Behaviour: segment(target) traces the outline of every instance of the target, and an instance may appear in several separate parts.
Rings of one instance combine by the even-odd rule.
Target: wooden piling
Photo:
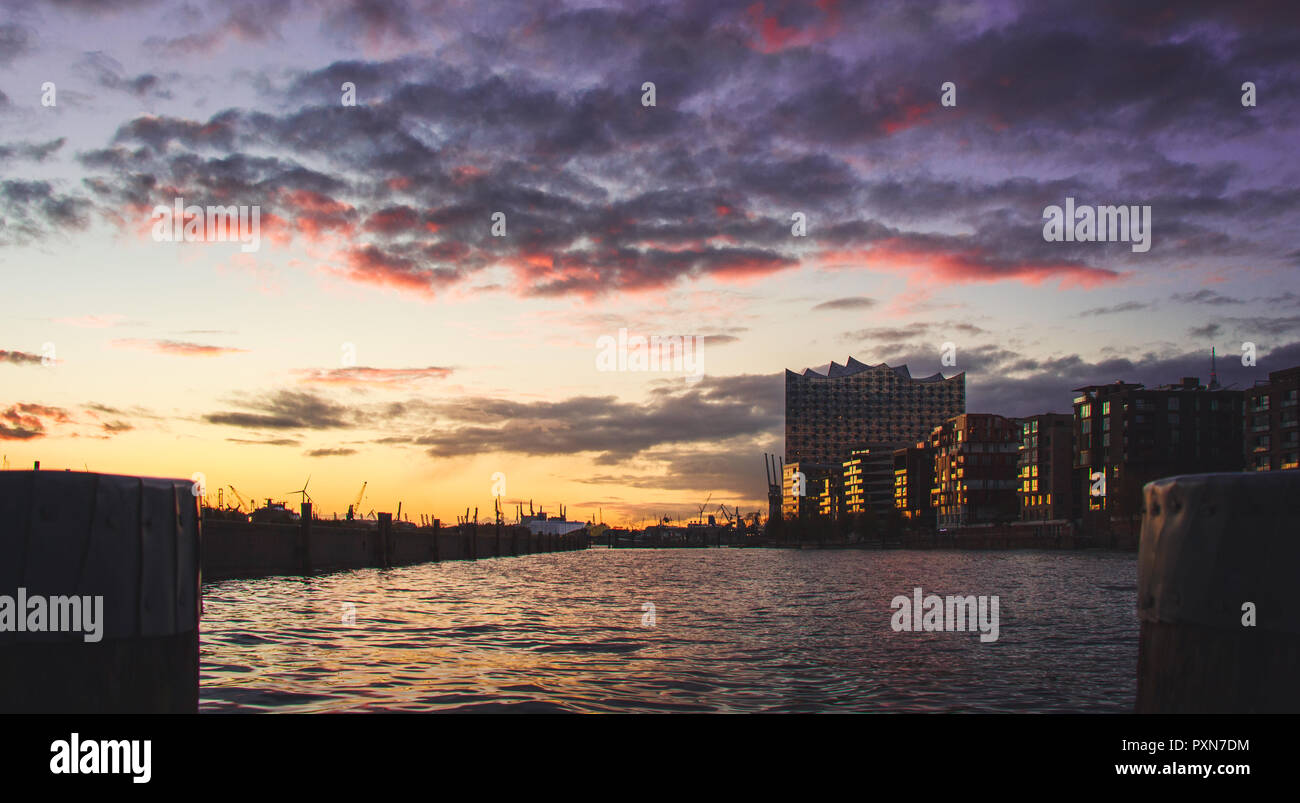
[[[391,568],[392,513],[379,513],[377,531],[379,554],[378,565],[382,568]]]
[[[0,595],[55,600],[80,599],[69,627],[56,632],[0,630],[0,713],[197,713],[199,689],[199,653],[198,644],[201,520],[192,481],[67,472],[0,471]]]
[[[313,569],[312,554],[312,527],[313,507],[311,502],[303,502],[301,506],[300,533],[300,545],[302,564],[302,573],[311,574]]]
[[[1300,713],[1300,688],[1294,681],[1300,666],[1300,599],[1294,592],[1294,568],[1300,564],[1300,540],[1294,531],[1300,516],[1300,472],[1183,475],[1151,482],[1144,489],[1145,507],[1139,552],[1138,612],[1141,621],[1136,711],[1142,713]]]

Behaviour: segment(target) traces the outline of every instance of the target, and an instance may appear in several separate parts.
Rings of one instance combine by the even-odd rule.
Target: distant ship
[[[268,498],[265,505],[254,510],[251,515],[251,521],[257,523],[295,523],[301,520],[301,515],[287,508],[287,502],[274,502]]]
[[[588,522],[570,521],[565,518],[566,513],[565,507],[561,504],[559,518],[548,517],[544,510],[539,509],[535,514],[532,510],[532,504],[530,500],[530,515],[522,515],[522,505],[519,506],[519,524],[528,528],[532,534],[556,534],[563,535],[588,527]]]

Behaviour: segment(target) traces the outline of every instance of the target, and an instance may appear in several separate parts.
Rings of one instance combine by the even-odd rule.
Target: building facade
[[[842,509],[845,514],[861,514],[870,509],[878,512],[892,507],[893,487],[893,449],[854,449],[849,459],[842,463],[843,468],[841,486],[843,490]]]
[[[1021,439],[1019,451],[1020,517],[1022,521],[1074,520],[1079,514],[1074,478],[1074,438],[1073,415],[1047,413],[1023,419],[1021,426]]]
[[[798,519],[823,512],[823,502],[829,494],[833,499],[834,488],[838,487],[838,478],[842,470],[842,466],[820,463],[802,462],[784,463],[782,474],[782,516],[787,519]],[[837,481],[834,486],[828,485],[833,479]],[[833,511],[828,511],[828,515],[833,515]]]
[[[1300,395],[1300,366],[1270,373],[1268,380],[1245,390],[1244,398],[1245,418],[1244,422],[1245,458],[1245,470],[1253,471],[1295,470],[1300,467],[1300,407],[1297,402]]]
[[[895,368],[882,364],[869,366],[850,357],[844,366],[832,362],[825,374],[809,369],[800,374],[786,370],[786,461],[842,464],[852,458],[855,450],[868,449],[891,456],[893,450],[928,438],[933,428],[951,417],[965,412],[965,378],[963,372],[946,379],[940,374],[914,379],[905,365]],[[891,499],[892,488],[881,490],[881,499]]]
[[[1075,485],[1082,511],[1109,511],[1112,515],[1137,516],[1142,512],[1142,489],[1145,484],[1159,478],[1181,474],[1240,471],[1243,466],[1244,391],[1200,385],[1197,377],[1185,377],[1180,384],[1147,388],[1140,384],[1119,382],[1078,388],[1074,399]]]
[[[952,417],[933,430],[930,441],[934,454],[934,486],[931,492],[931,506],[935,509],[937,527],[942,530],[971,525],[1012,521],[1018,518],[1019,506],[1017,479],[1021,420],[993,414],[968,414]]]
[[[893,454],[894,491],[893,506],[900,511],[904,520],[916,525],[934,525],[934,511],[931,505],[931,494],[934,488],[934,453],[928,441],[921,441],[914,445],[896,450]]]
[[[842,508],[845,515],[858,515],[864,513],[866,509],[866,497],[864,484],[863,459],[867,450],[853,450],[850,459],[843,463],[842,480],[843,493]]]

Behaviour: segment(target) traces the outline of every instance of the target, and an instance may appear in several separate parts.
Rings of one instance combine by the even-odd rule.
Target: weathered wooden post
[[[1300,515],[1300,472],[1185,475],[1147,483],[1139,555],[1138,611],[1141,624],[1136,711],[1140,713],[1300,713],[1300,596],[1295,593],[1295,572],[1300,563],[1300,539],[1296,530]]]
[[[391,567],[390,540],[392,532],[392,513],[379,513],[377,531],[379,546],[379,567],[386,568]]]
[[[309,502],[301,503],[300,538],[301,569],[304,574],[312,574],[312,531],[313,505]]]
[[[0,476],[0,596],[25,625],[21,632],[12,623],[0,631],[0,713],[197,713],[199,692],[200,540],[199,497],[192,481],[66,472],[5,471]],[[29,614],[39,606],[43,613],[37,620]],[[55,629],[54,609],[61,614]]]

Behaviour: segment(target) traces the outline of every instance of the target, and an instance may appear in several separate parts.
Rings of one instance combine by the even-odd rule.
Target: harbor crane
[[[238,504],[233,509],[242,513],[244,507],[248,507],[251,512],[252,506],[248,505],[240,493],[235,489],[233,485],[226,486],[231,490],[233,496]]]
[[[732,512],[728,510],[725,504],[720,504],[718,509],[727,522],[729,526],[733,525],[735,519],[739,517],[739,512],[737,507],[734,517]]]
[[[362,486],[353,503],[349,505],[346,518],[350,521],[360,515],[360,507],[369,481],[365,481]]]
[[[711,502],[712,492],[706,498],[705,502],[699,506],[698,511],[699,523],[703,523],[704,512],[710,500]]]
[[[768,486],[768,522],[779,521],[782,514],[782,490],[784,470],[782,459],[777,455],[764,453],[765,470]]]

